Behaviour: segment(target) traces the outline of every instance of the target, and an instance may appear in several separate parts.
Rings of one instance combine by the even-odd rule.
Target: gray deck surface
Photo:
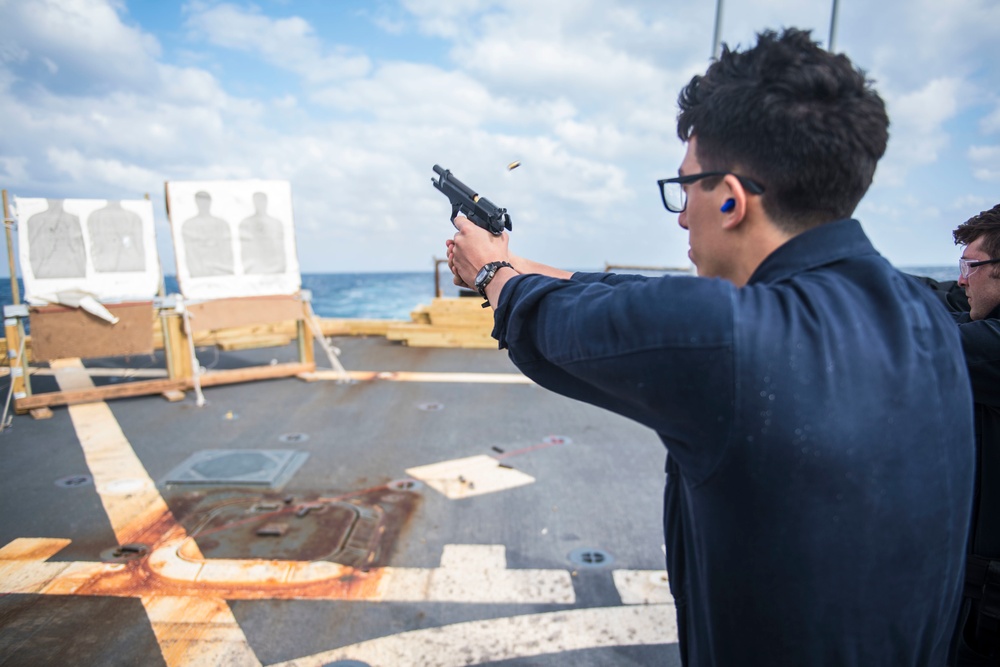
[[[322,661],[325,652],[371,640],[472,621],[493,621],[542,613],[535,625],[552,624],[552,634],[568,633],[554,612],[624,607],[612,570],[663,570],[662,529],[663,447],[651,431],[607,412],[553,394],[533,384],[442,383],[373,381],[348,384],[283,379],[205,388],[206,405],[198,408],[190,391],[183,402],[169,403],[159,396],[116,400],[107,403],[116,422],[176,519],[197,540],[207,558],[245,558],[312,559],[328,533],[319,516],[278,516],[293,529],[311,525],[310,545],[286,537],[238,538],[216,514],[220,530],[200,538],[197,534],[215,508],[265,499],[293,506],[321,498],[347,497],[407,478],[409,468],[480,455],[499,457],[503,464],[534,477],[534,483],[453,500],[423,483],[407,493],[401,521],[384,535],[375,568],[439,568],[446,545],[504,545],[507,570],[568,571],[576,601],[557,604],[539,602],[346,599],[228,599],[228,606],[258,664],[271,665],[302,658],[301,664],[387,664],[391,663]],[[2,462],[0,548],[19,538],[63,538],[71,541],[47,562],[97,562],[119,543],[95,483],[59,487],[56,480],[91,473],[67,407],[56,407],[52,419],[38,421],[20,415],[0,438]],[[201,665],[196,654],[169,654],[138,596],[18,593],[10,569],[0,564],[0,665]],[[409,659],[391,664],[580,665],[679,665],[673,631],[665,627],[662,641],[634,640],[635,645],[599,646],[585,637],[582,649],[556,651],[534,639],[523,644],[498,621],[497,648],[435,654],[434,643],[413,643]],[[216,485],[197,487],[163,484],[164,477],[191,455],[210,450],[296,450],[309,456],[279,490]],[[485,350],[434,350],[409,348],[377,338],[337,338],[348,370],[517,373],[504,352]],[[218,368],[292,360],[291,347],[219,354],[208,348],[198,350],[201,364]],[[87,362],[94,365],[162,368],[162,360],[147,357]],[[574,550],[593,550],[609,560],[596,566],[571,561]],[[33,380],[36,391],[55,390],[51,377]],[[661,614],[668,605],[635,605]],[[287,434],[304,434],[308,439],[281,441]]]

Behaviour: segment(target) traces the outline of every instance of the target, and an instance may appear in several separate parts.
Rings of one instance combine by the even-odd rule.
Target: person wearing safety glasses
[[[952,663],[955,667],[974,667],[1000,664],[1000,203],[960,224],[953,232],[955,243],[963,246],[958,281],[938,283],[925,277],[921,279],[936,291],[957,322],[968,367],[975,403],[977,470],[976,489],[966,563],[964,569],[965,583],[962,609],[955,635],[956,658]]]

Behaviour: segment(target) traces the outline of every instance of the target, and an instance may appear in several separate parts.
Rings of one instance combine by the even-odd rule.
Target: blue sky
[[[291,181],[299,260],[304,272],[429,270],[451,233],[448,202],[430,185],[432,164],[441,164],[512,214],[514,252],[561,267],[599,269],[606,263],[687,267],[687,237],[660,203],[654,180],[674,174],[685,150],[674,133],[678,89],[709,64],[716,4],[658,0],[271,0],[243,1],[0,0],[0,187],[21,197],[153,198],[160,252],[167,274],[174,271],[162,183],[169,180],[264,178]],[[925,0],[841,1],[836,44],[873,78],[891,113],[890,144],[871,189],[856,213],[878,249],[898,266],[953,264],[959,255],[949,234],[957,224],[1000,201],[1000,73],[994,53],[1000,34],[1000,5],[993,0],[954,0],[945,7]],[[829,35],[831,3],[805,0],[726,1],[721,38],[730,44],[752,44],[758,30],[791,26],[810,29],[824,45]]]

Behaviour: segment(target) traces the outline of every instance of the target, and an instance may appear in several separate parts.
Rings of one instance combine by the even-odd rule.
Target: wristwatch
[[[487,264],[480,269],[475,279],[475,286],[481,296],[488,301],[485,290],[500,268],[505,267],[513,269],[512,265],[505,261],[495,261]]]

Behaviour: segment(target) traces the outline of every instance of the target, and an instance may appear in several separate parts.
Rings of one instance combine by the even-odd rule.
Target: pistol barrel
[[[450,186],[474,202],[478,199],[478,194],[463,183],[457,178],[451,174],[450,170],[444,169],[438,165],[434,165],[433,170],[440,175],[440,179],[434,183],[438,188],[443,190],[445,185]]]

